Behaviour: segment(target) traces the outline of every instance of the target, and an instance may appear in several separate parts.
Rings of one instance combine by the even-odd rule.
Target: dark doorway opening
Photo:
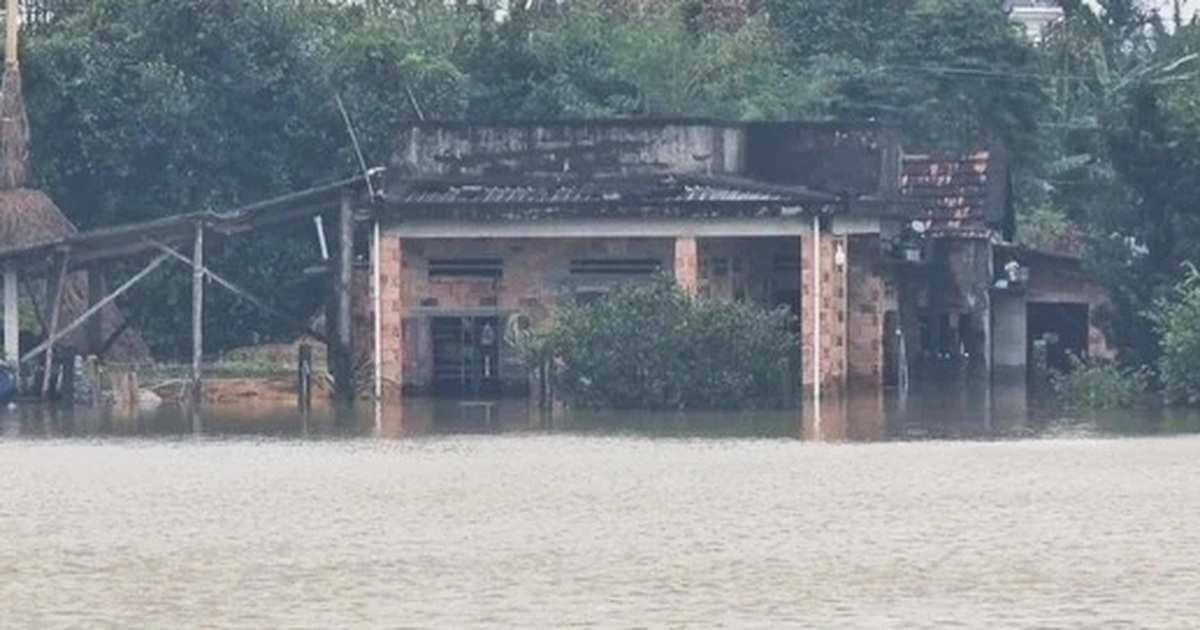
[[[434,396],[460,399],[494,397],[500,394],[499,362],[499,345],[502,332],[498,316],[483,317],[434,317],[431,321],[434,371],[433,382]]]
[[[1028,332],[1028,365],[1035,367],[1039,353],[1044,351],[1046,367],[1056,370],[1066,370],[1070,368],[1070,355],[1086,356],[1088,345],[1088,305],[1081,303],[1036,303],[1030,302],[1028,306],[1027,328]]]

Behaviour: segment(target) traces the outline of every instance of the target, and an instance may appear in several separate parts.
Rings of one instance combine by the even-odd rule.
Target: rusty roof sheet
[[[900,186],[902,196],[909,205],[916,206],[915,212],[930,220],[934,230],[951,231],[956,229],[973,230],[986,227],[986,208],[992,168],[992,161],[989,152],[984,151],[962,156],[905,155],[903,159]]]

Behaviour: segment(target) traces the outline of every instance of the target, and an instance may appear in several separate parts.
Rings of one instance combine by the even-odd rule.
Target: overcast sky
[[[1170,17],[1173,5],[1173,0],[1143,0],[1145,6],[1152,8],[1156,7],[1160,9],[1165,17]],[[1186,20],[1193,13],[1200,10],[1200,0],[1184,0],[1183,5],[1183,12]]]

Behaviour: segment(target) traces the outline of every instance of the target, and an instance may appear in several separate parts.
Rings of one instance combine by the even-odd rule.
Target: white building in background
[[[1028,37],[1033,41],[1040,41],[1050,27],[1064,19],[1064,12],[1059,3],[1053,0],[1005,0],[1005,7],[1014,21],[1023,26]]]

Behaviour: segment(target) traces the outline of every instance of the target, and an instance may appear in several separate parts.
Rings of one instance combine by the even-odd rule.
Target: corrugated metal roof
[[[513,205],[546,206],[579,204],[622,205],[677,203],[686,204],[725,203],[783,203],[795,201],[833,201],[832,197],[798,188],[780,188],[754,182],[708,182],[693,178],[686,180],[669,178],[656,181],[637,180],[578,183],[573,182],[534,184],[502,183],[447,183],[431,182],[417,183],[402,193],[389,195],[387,202],[407,206],[452,205]]]
[[[410,205],[471,204],[547,205],[585,203],[602,203],[623,204],[647,202],[663,203],[782,202],[788,198],[780,194],[723,186],[695,185],[661,186],[610,186],[588,185],[536,186],[510,186],[465,185],[444,187],[439,190],[412,190],[400,197],[389,198],[389,202]]]

